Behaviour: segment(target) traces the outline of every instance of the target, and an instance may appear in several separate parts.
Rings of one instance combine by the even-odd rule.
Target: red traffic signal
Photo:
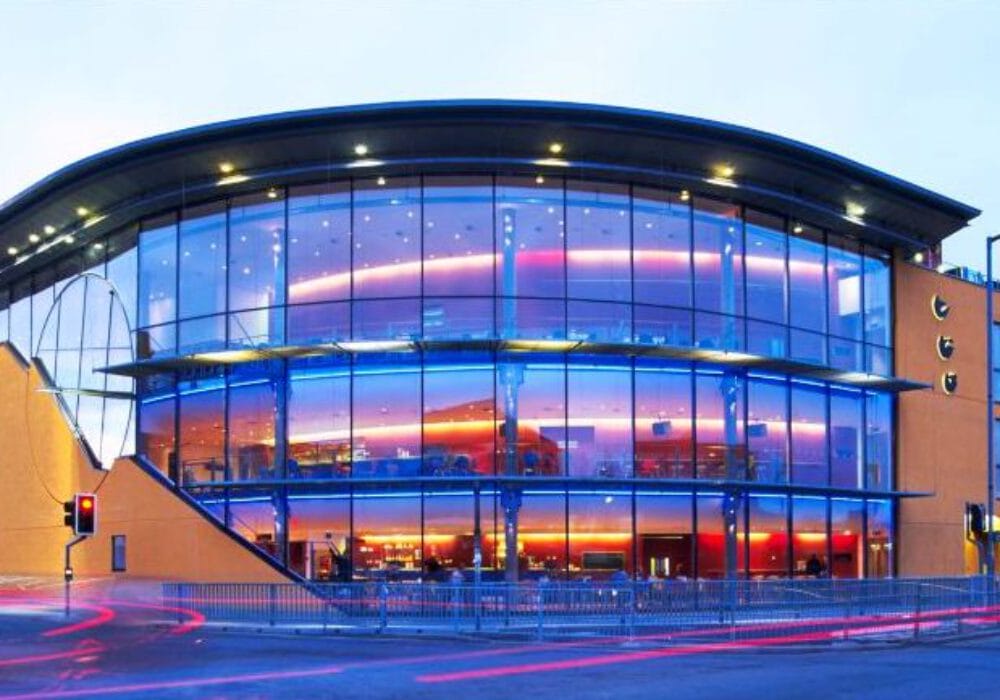
[[[73,528],[74,534],[81,535],[93,535],[96,531],[96,495],[88,493],[77,493],[72,501],[64,502],[64,524]]]

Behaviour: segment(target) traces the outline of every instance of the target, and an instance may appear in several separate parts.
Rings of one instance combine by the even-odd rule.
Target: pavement
[[[992,697],[996,691],[1000,638],[995,625],[983,626],[972,635],[892,643],[794,629],[734,641],[723,636],[671,637],[653,636],[631,640],[593,638],[559,642],[503,641],[458,637],[372,636],[368,637],[222,629],[193,609],[164,607],[149,588],[79,589],[71,615],[65,618],[59,587],[0,581],[0,698],[162,698],[195,697],[228,698],[334,697],[339,698],[472,698],[487,700],[530,695],[545,698],[733,698],[908,698]]]

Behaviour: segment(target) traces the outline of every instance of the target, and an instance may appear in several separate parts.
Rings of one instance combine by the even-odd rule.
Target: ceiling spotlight
[[[218,165],[218,167],[221,173],[227,175],[232,173],[235,171],[235,167],[233,163],[229,162],[223,162]]]
[[[725,179],[731,179],[735,173],[735,169],[731,164],[725,163],[717,165],[713,168],[714,173],[717,177]]]
[[[367,144],[359,143],[354,146],[354,151],[355,155],[360,156],[364,156],[368,154],[369,150]]]
[[[563,144],[558,142],[554,142],[549,145],[549,152],[555,155],[562,153],[563,149]]]
[[[858,203],[848,201],[845,206],[846,215],[851,218],[859,219],[865,215],[866,211],[865,207]]]
[[[538,175],[535,179],[535,183],[540,185],[544,184],[545,180],[543,176],[542,175]]]
[[[92,247],[95,250],[99,251],[103,249],[104,245],[100,242],[95,242]]]
[[[81,217],[85,217],[89,215],[90,210],[85,207],[76,207],[76,214]]]
[[[793,231],[796,234],[801,234],[804,230],[802,225],[800,224],[795,224]]]
[[[64,239],[67,244],[71,244],[75,243],[75,238],[71,235],[67,235]]]
[[[917,252],[913,257],[913,261],[918,264],[922,264],[925,259],[924,252]]]
[[[56,232],[56,228],[54,226],[50,225],[45,225],[43,229],[45,234],[48,235],[52,235]]]
[[[680,193],[680,197],[681,201],[689,201],[690,197],[690,194],[688,190],[682,190]]]
[[[39,242],[42,238],[36,233],[32,233],[28,235],[29,242],[30,242],[34,244]]]
[[[378,177],[377,180],[377,185],[381,186],[385,186],[386,185],[386,181],[385,177]]]
[[[272,199],[276,199],[278,196],[278,191],[274,188],[270,188],[267,193],[268,198]]]
[[[18,254],[18,250],[16,247],[10,246],[12,247],[8,247],[7,252],[10,256],[15,256]]]

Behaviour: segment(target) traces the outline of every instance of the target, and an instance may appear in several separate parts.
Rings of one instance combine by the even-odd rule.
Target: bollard
[[[916,586],[915,614],[914,619],[914,639],[918,639],[920,632],[921,599],[921,594],[922,584],[918,582]]]
[[[544,617],[544,590],[545,582],[540,580],[538,583],[537,596],[537,637],[540,641],[543,639]]]
[[[269,623],[271,626],[275,626],[276,610],[276,584],[269,584]]]

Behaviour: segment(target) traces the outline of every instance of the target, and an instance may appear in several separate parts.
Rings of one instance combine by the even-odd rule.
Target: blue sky
[[[0,202],[54,170],[96,151],[148,135],[227,118],[310,107],[393,100],[474,97],[532,98],[606,103],[675,112],[741,124],[798,139],[860,161],[983,209],[980,219],[946,243],[945,260],[982,269],[984,237],[1000,230],[1000,1],[900,2],[590,2],[574,1],[432,2],[160,1],[109,2],[0,0]]]

